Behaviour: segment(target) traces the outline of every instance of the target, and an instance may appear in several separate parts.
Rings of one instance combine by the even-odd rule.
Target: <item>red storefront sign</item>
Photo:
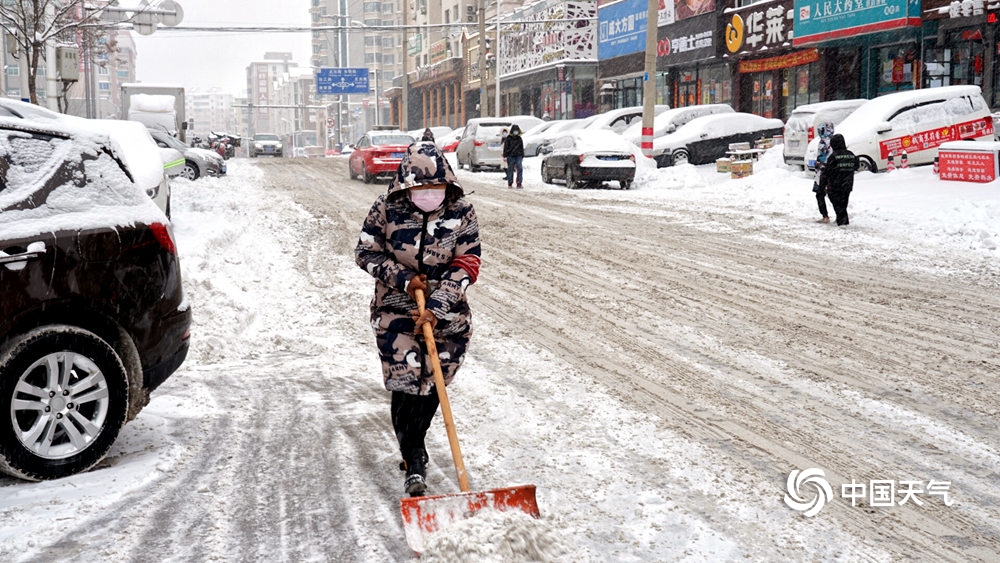
[[[764,72],[808,64],[819,60],[818,49],[810,49],[783,55],[764,59],[750,60],[741,60],[738,64],[738,72],[743,73],[751,73]]]
[[[924,131],[915,134],[886,140],[879,143],[881,159],[885,160],[891,152],[897,156],[904,150],[910,153],[939,147],[942,143],[986,136],[993,134],[993,125],[991,116],[951,126]]]
[[[977,151],[945,150],[941,149],[939,153],[940,179],[947,180],[988,183],[997,179],[997,168],[998,164],[996,152]]]

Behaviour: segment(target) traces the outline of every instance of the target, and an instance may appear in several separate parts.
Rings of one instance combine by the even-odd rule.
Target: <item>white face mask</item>
[[[443,187],[439,188],[434,188],[414,190],[410,189],[410,199],[417,207],[423,211],[428,213],[440,207],[445,198],[446,192],[446,188]]]

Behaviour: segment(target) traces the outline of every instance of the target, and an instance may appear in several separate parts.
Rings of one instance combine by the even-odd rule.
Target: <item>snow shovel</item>
[[[470,492],[468,481],[461,453],[431,326],[424,323],[423,330],[428,354],[430,358],[435,382],[461,492],[449,494],[419,497],[401,498],[401,511],[405,535],[408,545],[419,554],[423,549],[428,536],[457,522],[472,516],[482,509],[490,508],[501,511],[512,510],[522,511],[536,518],[540,516],[535,496],[535,485],[525,485],[479,492]],[[422,289],[414,291],[420,313],[425,309],[425,299]]]

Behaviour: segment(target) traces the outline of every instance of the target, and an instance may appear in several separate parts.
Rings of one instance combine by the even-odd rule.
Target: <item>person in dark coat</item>
[[[523,141],[520,135],[521,131],[519,125],[513,124],[509,133],[503,142],[502,156],[506,162],[507,171],[506,176],[508,187],[512,187],[516,169],[516,176],[517,188],[522,188],[523,174],[522,162],[524,155],[524,150]]]
[[[836,216],[836,225],[845,226],[849,224],[849,219],[847,210],[850,194],[853,189],[854,175],[858,169],[859,163],[856,155],[847,149],[843,134],[834,134],[830,139],[831,152],[822,170],[819,183],[820,189],[825,191],[830,200]]]
[[[431,324],[446,386],[453,380],[463,360],[472,332],[471,313],[465,291],[478,278],[481,251],[477,216],[440,148],[432,142],[422,140],[409,146],[387,191],[378,197],[364,222],[355,251],[356,264],[375,278],[375,290],[371,305],[371,322],[382,367],[384,386],[391,394],[391,419],[406,473],[404,491],[412,496],[421,496],[426,490],[426,463],[425,435],[439,405],[432,369],[422,331],[423,324]],[[418,288],[426,295],[426,306],[423,314],[418,314],[415,293]]]
[[[425,129],[422,135],[421,141],[426,141],[435,142],[434,134],[430,128],[425,128]]]

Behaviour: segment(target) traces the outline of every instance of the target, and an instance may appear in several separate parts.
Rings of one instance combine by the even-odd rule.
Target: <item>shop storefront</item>
[[[775,3],[756,4],[743,8],[730,8],[721,19],[719,34],[724,40],[719,47],[720,59],[735,60],[734,106],[737,110],[753,113],[770,118],[787,119],[793,109],[800,105],[841,98],[854,91],[844,76],[857,76],[856,72],[837,76],[835,80],[825,80],[825,63],[818,48],[797,48],[791,45],[794,23],[792,0],[783,0]],[[849,53],[837,53],[838,61],[857,59]]]
[[[924,29],[925,33],[923,45],[924,59],[922,82],[923,87],[954,85],[979,85],[983,90],[984,96],[993,108],[1000,106],[1000,95],[997,91],[1000,61],[997,31],[997,20],[1000,13],[1000,4],[991,11],[986,3],[969,3],[959,4],[943,0],[924,0]]]
[[[598,11],[594,1],[575,1],[549,0],[536,3],[514,13],[509,19],[520,23],[502,24],[499,56],[501,96],[500,103],[501,115],[532,115],[548,119],[570,119],[592,115],[597,107],[595,82],[597,73],[596,65],[597,51],[594,26],[577,24],[592,20]]]
[[[600,87],[598,94],[598,111],[642,105],[645,70],[646,27],[648,2],[644,0],[624,0],[599,7],[598,12],[598,39],[597,43],[599,63],[598,74]],[[650,78],[656,82],[657,103],[670,103],[671,89],[670,76],[658,60],[656,76]],[[657,14],[660,45],[658,45],[658,54],[662,47],[662,29],[674,23],[675,2],[661,2],[661,8]],[[714,10],[714,1],[709,3],[702,2],[707,9]],[[691,13],[691,18],[699,15]]]
[[[871,98],[887,93],[919,88],[922,80],[921,42],[922,38],[920,0],[883,0],[877,10],[865,3],[817,3],[810,0],[794,0],[794,30],[793,47],[818,47],[821,52],[821,100],[841,99],[858,97]],[[830,94],[828,89],[837,81],[844,81],[844,77],[854,77],[850,91]]]
[[[717,19],[715,13],[691,17],[659,28],[657,47],[657,103],[678,107],[714,103],[733,103],[731,63],[716,61]]]

